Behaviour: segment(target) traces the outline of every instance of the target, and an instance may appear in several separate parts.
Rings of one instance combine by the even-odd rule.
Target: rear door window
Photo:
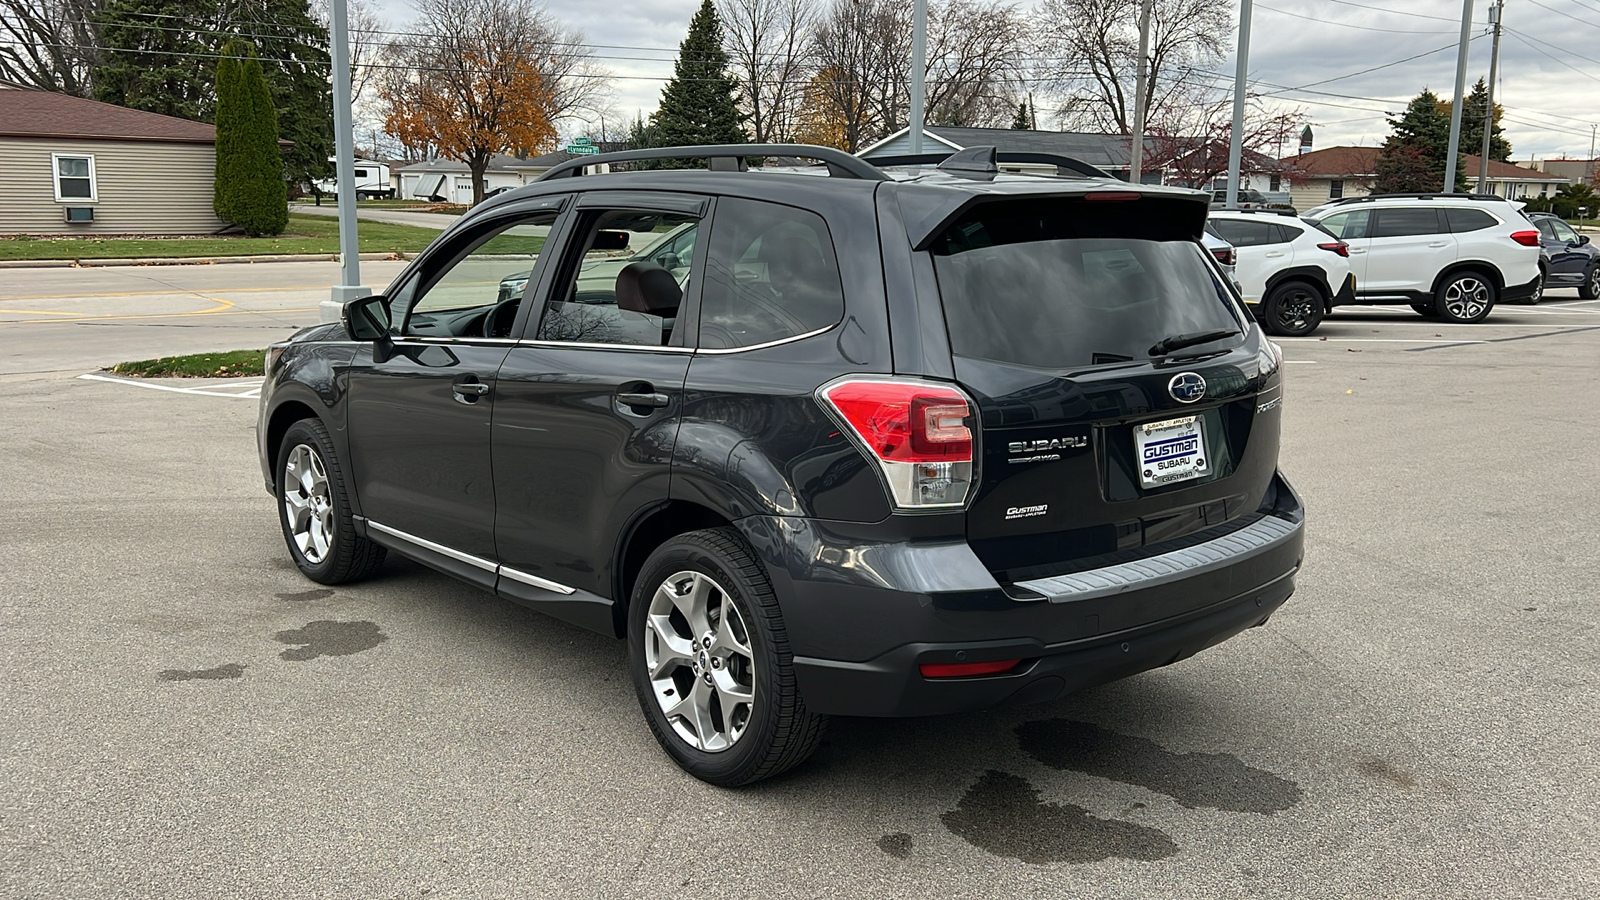
[[[1219,236],[1238,247],[1247,247],[1282,242],[1279,234],[1271,223],[1260,221],[1249,221],[1233,219],[1217,219],[1212,221]]]
[[[707,273],[701,296],[699,348],[706,349],[737,349],[772,343],[830,328],[843,318],[844,300],[840,272],[831,237],[823,219],[815,213],[777,204],[727,197],[718,200],[708,248]]]
[[[1152,359],[1151,348],[1162,339],[1179,335],[1242,330],[1226,291],[1194,241],[1146,239],[1150,227],[1133,218],[1108,225],[1105,213],[1078,203],[1055,201],[1016,201],[985,204],[964,215],[935,240],[931,248],[953,352],[962,356],[1051,369]]]
[[[1446,208],[1444,212],[1450,231],[1456,233],[1464,233],[1484,229],[1494,226],[1497,222],[1492,216],[1482,210],[1455,208]]]
[[[1372,236],[1377,238],[1432,234],[1442,232],[1438,210],[1431,208],[1421,209],[1392,208],[1377,210],[1377,223]]]

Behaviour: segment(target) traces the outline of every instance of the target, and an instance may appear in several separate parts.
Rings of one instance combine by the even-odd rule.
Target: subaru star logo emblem
[[[1199,401],[1205,396],[1206,388],[1206,380],[1197,373],[1185,372],[1174,376],[1169,382],[1168,391],[1173,398],[1182,403],[1193,403]]]

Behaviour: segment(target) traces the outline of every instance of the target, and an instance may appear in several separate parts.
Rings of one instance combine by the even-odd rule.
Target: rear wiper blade
[[[1180,334],[1164,338],[1152,346],[1148,352],[1151,357],[1161,357],[1181,349],[1211,342],[1239,334],[1237,330],[1215,330],[1203,332]]]

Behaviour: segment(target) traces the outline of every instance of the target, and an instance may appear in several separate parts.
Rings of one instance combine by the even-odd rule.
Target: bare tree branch
[[[98,60],[99,30],[98,19],[104,7],[104,0],[0,0],[0,78],[22,85],[85,97],[90,95],[90,74]]]

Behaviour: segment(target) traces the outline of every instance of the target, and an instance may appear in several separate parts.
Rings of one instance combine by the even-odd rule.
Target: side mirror
[[[342,310],[342,319],[347,336],[352,341],[373,343],[373,360],[381,364],[393,355],[394,345],[390,335],[391,324],[387,298],[380,295],[355,299],[346,303]]]
[[[1579,234],[1577,243],[1580,246],[1588,245],[1590,242],[1590,238],[1586,235]]]

